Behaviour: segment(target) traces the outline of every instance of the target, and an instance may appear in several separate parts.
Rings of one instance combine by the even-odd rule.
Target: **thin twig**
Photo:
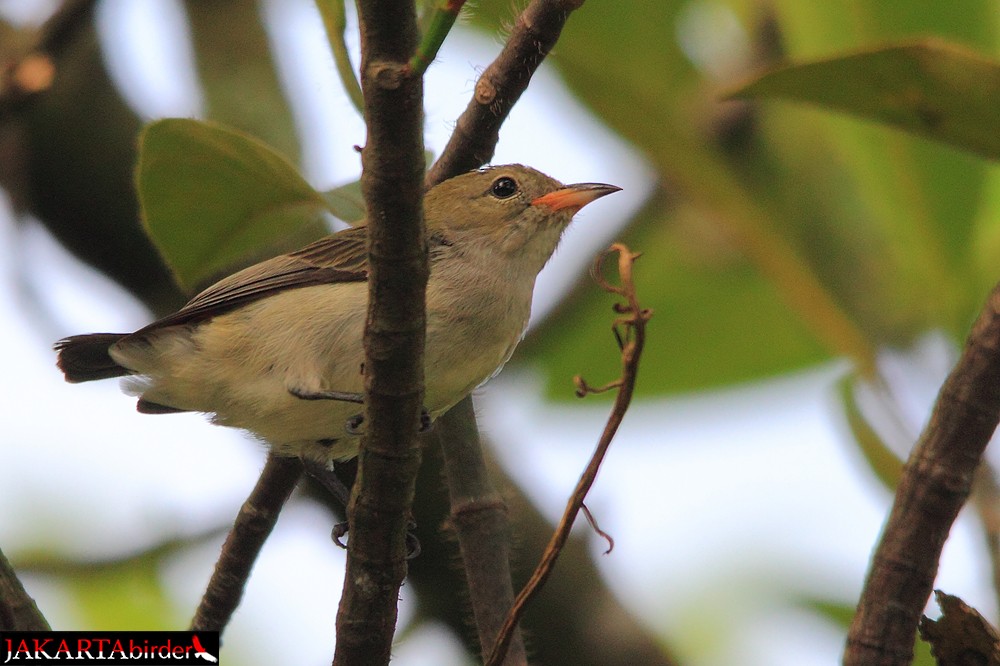
[[[358,0],[361,35],[361,83],[364,96],[367,139],[362,154],[363,170],[361,181],[367,211],[368,307],[364,338],[365,430],[358,456],[358,472],[348,510],[350,533],[344,588],[337,617],[334,666],[383,665],[389,661],[396,622],[399,589],[406,573],[407,530],[421,453],[417,432],[423,396],[423,354],[425,338],[425,291],[429,270],[422,206],[424,166],[422,78],[409,71],[408,64],[419,41],[413,0]]]
[[[0,549],[0,630],[15,631],[35,630],[40,631],[49,631],[50,627],[47,621],[31,597],[27,593],[16,573],[4,554]]]
[[[212,576],[191,623],[191,630],[223,631],[240,601],[252,568],[265,541],[273,529],[281,509],[301,477],[302,465],[297,459],[280,457],[271,453],[253,490],[242,506],[224,545]]]
[[[570,12],[582,6],[584,0],[532,0],[525,10],[520,14],[502,51],[483,73],[476,83],[474,97],[458,120],[454,131],[442,154],[427,174],[426,181],[428,187],[461,173],[480,167],[492,158],[499,135],[499,129],[514,105],[526,88],[534,72],[555,44]]]
[[[532,576],[518,595],[485,666],[498,666],[502,661],[511,635],[528,603],[546,582],[568,537],[573,524],[596,477],[601,463],[628,408],[634,391],[640,359],[645,340],[645,325],[653,313],[639,305],[632,279],[632,264],[639,254],[634,254],[624,245],[615,242],[609,250],[599,256],[595,264],[594,273],[603,288],[624,298],[624,303],[615,303],[614,310],[621,315],[615,321],[615,328],[619,330],[624,326],[624,334],[619,338],[623,343],[621,352],[622,366],[622,382],[611,413],[594,453],[568,502],[561,520]],[[618,253],[618,268],[621,286],[610,285],[600,276],[603,260],[611,253]]]
[[[1000,284],[993,291],[970,334],[960,359],[940,390],[931,418],[909,456],[895,495],[894,504],[871,563],[859,604],[848,633],[843,663],[847,666],[872,665],[902,665],[911,663],[918,621],[932,589],[941,550],[956,516],[969,495],[975,471],[1000,418]]]
[[[345,40],[346,28],[345,0],[316,0],[316,5],[321,15],[324,27],[338,74],[347,95],[357,112],[364,117],[364,100],[360,84],[350,59]]]

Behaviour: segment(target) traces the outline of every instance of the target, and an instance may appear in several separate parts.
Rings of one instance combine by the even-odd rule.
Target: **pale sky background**
[[[787,588],[802,597],[854,602],[890,498],[845,443],[833,385],[847,367],[836,362],[798,375],[706,394],[640,402],[631,409],[587,503],[618,544],[612,554],[596,558],[608,582],[632,611],[673,646],[689,666],[803,666],[838,663],[843,642],[837,632],[779,596]],[[131,330],[148,322],[148,312],[114,285],[72,259],[35,224],[14,228],[8,203],[0,196],[0,321],[0,342],[8,354],[0,400],[5,405],[0,463],[5,479],[0,496],[0,545],[10,556],[40,548],[77,555],[119,553],[121,544],[155,543],[165,534],[191,534],[230,521],[255,481],[264,456],[262,447],[236,432],[209,426],[201,415],[142,416],[113,381],[66,385],[54,365],[51,343],[62,335],[102,330]],[[545,313],[648,194],[654,175],[638,156],[574,102],[550,66],[543,68],[505,126],[494,163],[528,163],[566,182],[601,181],[621,185],[624,191],[590,206],[577,218],[557,256],[539,279],[535,314]],[[304,499],[291,502],[264,551],[225,642],[273,663],[329,664],[344,555],[329,541],[329,516]],[[477,393],[483,430],[498,446],[500,456],[549,518],[556,519],[607,418],[605,406],[546,404],[529,368],[510,368]],[[264,2],[280,67],[293,98],[304,103],[295,112],[304,143],[304,172],[317,187],[326,188],[357,178],[359,163],[351,146],[364,140],[363,125],[341,92],[312,3],[306,0]],[[104,0],[99,25],[113,74],[145,117],[198,116],[200,103],[179,3],[164,1]],[[427,77],[427,146],[438,153],[471,92],[478,71],[493,59],[500,42],[459,29],[450,37]],[[996,613],[980,531],[966,511],[947,544],[938,585],[990,615]],[[884,359],[902,387],[915,433],[952,359],[946,344],[932,337],[911,354]],[[178,558],[163,574],[180,607],[194,610],[221,545],[216,542]],[[395,665],[462,665],[462,650],[439,629],[424,627],[397,645]],[[82,629],[66,602],[66,591],[33,576],[25,582],[55,627]],[[412,612],[408,588],[403,586],[402,619]],[[0,11],[24,10],[29,3],[6,1]],[[644,249],[644,262],[656,261],[656,247]],[[650,345],[657,328],[671,323],[653,319]],[[592,537],[595,554],[604,543]]]

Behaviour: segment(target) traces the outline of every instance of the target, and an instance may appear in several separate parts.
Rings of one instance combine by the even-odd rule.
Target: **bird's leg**
[[[350,489],[339,476],[334,465],[325,465],[314,460],[302,457],[302,462],[307,473],[332,495],[335,500],[343,506],[346,513],[350,497]],[[346,544],[340,539],[348,533],[348,525],[347,520],[336,524],[332,531],[332,539],[339,547],[346,548]]]
[[[362,393],[335,391],[330,390],[322,391],[311,391],[298,387],[291,387],[287,390],[294,396],[303,400],[331,400],[361,404],[365,401]],[[345,424],[345,430],[349,435],[358,436],[362,434],[360,427],[363,422],[363,415],[359,413],[348,418]]]
[[[350,497],[350,489],[336,472],[337,466],[331,465],[325,465],[317,461],[303,457],[301,459],[304,467],[308,474],[333,496],[336,501],[343,505],[346,511]],[[421,553],[421,545],[413,530],[417,527],[412,518],[408,521],[406,539],[406,559],[413,559]],[[336,523],[331,532],[331,539],[342,548],[348,547],[341,539],[348,534],[349,528],[347,521]],[[338,467],[346,465],[349,471],[353,468],[352,460]]]
[[[362,393],[353,392],[331,391],[311,391],[298,387],[291,387],[287,390],[294,396],[300,399],[307,400],[333,400],[361,404],[365,401]]]
[[[362,404],[364,401],[362,393],[335,391],[311,391],[298,387],[290,387],[289,392],[295,397],[305,400],[332,400]],[[358,436],[362,434],[361,427],[364,421],[364,415],[359,413],[349,418],[345,425],[345,431],[351,435]],[[432,425],[432,420],[426,407],[422,406],[420,415],[419,434],[429,431]]]

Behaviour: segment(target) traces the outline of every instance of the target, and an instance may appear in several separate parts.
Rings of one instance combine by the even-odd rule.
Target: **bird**
[[[123,376],[123,390],[138,397],[137,411],[149,414],[203,412],[216,424],[244,429],[266,443],[273,453],[328,465],[356,457],[359,437],[356,404],[363,390],[363,334],[368,304],[366,230],[364,223],[327,236],[298,250],[260,262],[224,278],[197,294],[181,309],[131,333],[100,333],[69,336],[55,343],[58,367],[71,384]],[[536,276],[553,254],[565,229],[582,206],[622,188],[602,183],[564,184],[532,168],[516,164],[486,167],[451,178],[426,191],[423,203],[430,271],[426,290],[425,415],[432,421],[500,371],[526,332]]]

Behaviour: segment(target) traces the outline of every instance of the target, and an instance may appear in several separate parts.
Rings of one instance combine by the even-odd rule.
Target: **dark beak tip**
[[[624,188],[614,185],[602,183],[579,183],[577,184],[569,185],[568,188],[580,191],[592,191],[602,196],[620,191]]]

